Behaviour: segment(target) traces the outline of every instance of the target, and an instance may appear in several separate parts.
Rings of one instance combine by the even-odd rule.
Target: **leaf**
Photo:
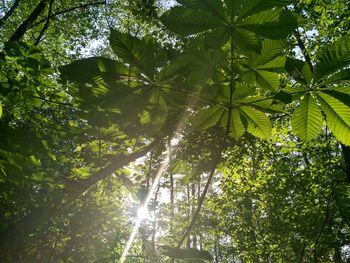
[[[332,75],[328,78],[324,79],[320,82],[318,86],[323,86],[331,84],[341,84],[350,85],[350,69],[348,68],[346,69],[344,69]]]
[[[60,67],[61,76],[64,80],[68,80],[74,82],[85,84],[86,83],[91,83],[95,82],[96,77],[100,77],[105,80],[111,81],[115,81],[119,79],[121,75],[125,75],[129,74],[129,69],[119,62],[109,59],[102,57],[90,57],[92,58],[83,59],[79,60],[67,65]]]
[[[236,44],[241,48],[244,50],[245,49],[248,47],[252,48],[254,50],[258,49],[259,40],[256,34],[247,30],[237,27],[233,27],[232,30],[232,34],[231,36]]]
[[[267,40],[263,40],[261,44],[262,44],[260,55],[258,59],[258,61],[256,61],[256,65],[262,65],[270,61],[276,57],[281,56],[284,48],[284,44],[280,41],[265,39]],[[285,61],[279,64],[279,62],[277,65],[284,67]]]
[[[278,91],[279,87],[279,83],[280,83],[279,79],[279,75],[275,73],[263,70],[256,70],[257,75],[256,77],[256,81],[258,85],[264,89],[274,91]]]
[[[333,87],[335,88],[323,89],[322,92],[327,94],[337,99],[342,102],[349,107],[350,107],[350,87]]]
[[[206,33],[205,38],[204,36],[204,41],[207,45],[208,47],[213,48],[219,48],[225,45],[230,38],[231,32],[229,28],[225,27],[220,27],[216,29],[215,29],[210,32]]]
[[[272,9],[273,7],[284,6],[294,2],[291,0],[246,0],[239,11],[239,18],[242,19],[254,13],[270,9]]]
[[[326,78],[330,75],[344,68],[345,67],[349,66],[350,62],[350,33],[320,51],[316,59],[316,63],[314,69],[314,81],[317,82]]]
[[[263,112],[259,111],[247,106],[241,106],[240,109],[244,118],[247,122],[247,131],[253,135],[260,138],[264,139],[268,139],[270,137],[272,128],[271,123],[269,119]]]
[[[220,119],[224,111],[223,107],[219,105],[215,105],[201,110],[193,117],[192,122],[192,129],[197,130],[205,130],[209,128],[214,126]]]
[[[287,37],[298,25],[297,17],[293,13],[288,11],[284,11],[280,9],[273,9],[271,10],[263,11],[252,15],[243,20],[238,26],[243,29],[248,30],[262,36],[273,39],[279,39]]]
[[[285,112],[281,107],[280,103],[279,103],[271,98],[263,96],[257,95],[258,96],[253,96],[240,99],[238,103],[244,104],[248,104],[252,107],[258,110],[266,112],[274,113],[278,112],[279,113]]]
[[[123,33],[113,29],[111,29],[110,43],[113,50],[117,56],[125,62],[130,64],[134,66],[139,70],[145,74],[152,77],[155,72],[155,67],[159,66],[164,65],[166,58],[160,59],[159,53],[163,53],[161,47],[153,40],[149,38],[140,39],[130,35],[130,34]]]
[[[232,117],[231,122],[232,122],[231,127],[231,131],[230,131],[234,138],[238,139],[244,135],[246,129],[245,128],[243,124],[241,116],[239,112],[239,110],[232,110],[232,114],[231,112]]]
[[[1,119],[3,112],[2,102],[1,104],[0,102],[0,119]]]
[[[226,24],[220,19],[205,11],[200,10],[196,10],[180,6],[175,6],[168,11],[164,14],[160,18],[163,24],[170,30],[174,32],[184,36],[202,32],[211,29],[217,28]]]
[[[308,85],[311,81],[312,77],[312,73],[310,68],[308,64],[305,62],[297,59],[291,58],[287,58],[285,68],[290,76],[294,79],[300,83],[304,85]]]
[[[185,173],[189,171],[189,167],[186,161],[182,160],[175,160],[170,166],[168,170],[174,174],[176,174]]]
[[[218,0],[177,0],[181,5],[189,7],[195,9],[200,9],[208,12],[224,21],[226,20],[225,14],[225,10],[222,4],[222,1]]]
[[[335,136],[339,140],[346,145],[350,145],[350,108],[340,101],[332,96],[323,92],[317,92],[317,96],[323,110],[326,116],[327,124]]]
[[[300,106],[293,112],[292,117],[292,126],[296,133],[301,139],[305,140],[309,140],[313,139],[321,132],[322,128],[322,116],[320,108],[317,105],[316,101],[310,94],[306,94],[300,102]]]

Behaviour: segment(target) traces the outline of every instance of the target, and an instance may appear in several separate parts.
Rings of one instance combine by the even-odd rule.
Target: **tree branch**
[[[305,59],[305,60],[309,66],[311,71],[313,71],[313,66],[308,52],[303,41],[302,40],[300,34],[298,30],[295,30],[294,35],[295,36],[299,47],[302,52]]]
[[[37,39],[36,40],[34,45],[37,46],[41,40],[42,37],[44,33],[47,29],[49,25],[50,21],[50,17],[52,12],[52,8],[54,1],[55,0],[50,0],[48,15],[46,19],[46,22],[39,35]]]
[[[26,20],[18,27],[14,33],[10,38],[9,41],[17,41],[21,39],[32,24],[44,10],[47,4],[48,0],[43,0],[39,2],[39,3]]]
[[[4,23],[14,12],[18,6],[20,2],[20,0],[15,0],[14,4],[11,7],[6,13],[0,20],[0,29]]]
[[[313,252],[314,256],[314,262],[316,263],[317,261],[317,246],[320,238],[323,232],[328,220],[329,214],[329,210],[331,202],[331,201],[333,198],[335,189],[337,185],[335,182],[332,188],[331,192],[328,198],[326,208],[326,212],[325,216],[324,221],[320,230],[314,243],[314,248]]]
[[[34,232],[35,230],[45,222],[63,213],[65,207],[78,198],[98,182],[108,177],[114,172],[148,153],[154,146],[158,144],[159,139],[155,139],[152,143],[129,155],[121,154],[114,157],[110,164],[104,168],[100,169],[96,174],[89,177],[87,179],[72,183],[65,188],[65,192],[60,195],[53,203],[47,204],[47,206],[32,209],[28,214],[18,221],[11,225],[4,231],[0,234],[0,238],[3,242],[0,243],[0,258],[6,259],[6,258],[11,252],[16,250],[16,247],[24,243],[28,238],[30,233]],[[63,197],[66,200],[66,204],[62,204]]]
[[[100,2],[89,3],[77,6],[64,10],[57,12],[49,16],[48,19],[54,18],[55,17],[69,12],[74,11],[74,10],[83,8],[96,5],[101,5],[105,4],[105,1],[98,1]],[[40,20],[31,26],[32,27],[36,26],[46,21],[47,19],[43,19],[41,20]]]

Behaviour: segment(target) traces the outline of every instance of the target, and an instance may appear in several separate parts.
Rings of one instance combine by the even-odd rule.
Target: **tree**
[[[174,230],[174,222],[156,219],[150,224],[141,224],[141,239],[130,257],[163,260],[239,260],[251,261],[306,260],[341,260],[341,248],[347,245],[347,186],[344,181],[338,142],[342,142],[345,155],[349,143],[350,112],[348,96],[349,36],[337,37],[323,48],[310,53],[306,48],[310,46],[296,30],[303,20],[294,10],[303,10],[307,20],[319,12],[302,3],[291,6],[289,0],[271,1],[181,1],[160,16],[162,4],[154,1],[139,1],[129,7],[123,3],[82,2],[77,5],[70,1],[65,4],[42,0],[31,6],[20,3],[5,13],[2,35],[11,42],[5,44],[1,56],[3,70],[1,76],[2,133],[8,138],[2,142],[1,163],[4,192],[1,199],[4,205],[2,235],[1,253],[6,260],[22,261],[37,254],[36,260],[80,260],[84,257],[73,252],[81,236],[87,236],[87,230],[76,231],[75,225],[78,217],[101,202],[115,196],[121,200],[127,195],[125,190],[109,197],[104,192],[117,178],[134,193],[139,186],[139,203],[149,199],[143,192],[155,189],[153,201],[154,213],[161,217],[167,214],[180,226]],[[155,166],[163,167],[162,158],[170,162],[169,177],[171,204],[159,204],[167,182],[163,178],[157,188],[150,187],[150,182],[157,183]],[[66,55],[73,50],[77,51],[89,41],[98,37],[98,26],[103,27],[100,44],[102,51],[91,57],[75,56],[76,62]],[[111,257],[97,254],[98,246],[83,260],[114,260],[120,257],[122,246],[112,250],[113,242],[108,241]],[[280,134],[287,134],[283,138],[291,150],[286,152],[273,151],[272,142],[282,151],[279,144],[272,140]],[[139,176],[125,176],[123,167],[128,165],[142,156],[144,164],[134,164],[132,170],[141,172]],[[50,233],[44,242],[32,246],[26,240],[41,233]],[[294,39],[305,56],[305,61],[299,60],[293,55]],[[298,217],[286,209],[294,206],[294,201],[305,217]],[[248,175],[236,187],[233,183],[241,172]],[[324,161],[330,158],[331,173],[325,173]],[[308,187],[315,189],[308,197],[301,194]],[[126,243],[128,238],[119,234],[117,242]],[[288,183],[274,178],[280,172]],[[312,29],[312,21],[308,20],[304,30]],[[88,34],[80,34],[80,29],[92,28]],[[300,173],[310,174],[311,179],[300,178]],[[284,222],[295,226],[297,230],[282,226]],[[40,47],[54,66],[50,64],[40,50],[32,45]],[[292,172],[297,165],[303,165],[302,171]],[[312,209],[315,202],[321,212],[315,213]],[[222,179],[222,184],[216,185],[212,178]],[[276,245],[283,248],[284,253],[275,252]],[[110,209],[112,204],[104,202],[102,208]],[[77,12],[87,11],[87,16],[83,18]],[[16,248],[21,248],[22,253],[11,254]],[[157,237],[157,223],[163,236]],[[19,21],[15,28],[7,22]],[[175,174],[184,176],[182,184]],[[275,124],[274,119],[282,120],[282,125]],[[283,169],[282,161],[287,163],[289,169]],[[221,195],[217,198],[211,197],[216,191]],[[61,232],[62,237],[55,237],[55,231]],[[178,200],[180,195],[186,195],[186,200]],[[322,139],[324,143],[317,143],[315,138]],[[100,231],[96,231],[96,236],[105,235]],[[304,219],[310,217],[314,219],[313,223]],[[122,11],[112,17],[114,10]],[[67,227],[61,225],[65,221],[69,222]],[[62,37],[56,38],[58,29]],[[104,34],[110,30],[110,38]],[[65,251],[59,247],[68,245]],[[110,48],[105,44],[109,38]],[[136,186],[127,177],[134,179]],[[260,236],[266,236],[262,243]]]

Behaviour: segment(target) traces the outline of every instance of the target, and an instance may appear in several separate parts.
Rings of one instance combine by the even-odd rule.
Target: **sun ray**
[[[166,153],[164,160],[158,169],[157,173],[150,190],[143,204],[140,208],[142,207],[147,208],[156,190],[160,180],[162,176],[167,169],[172,155],[177,148],[175,144],[175,147],[170,147]],[[122,255],[120,259],[120,263],[124,263],[127,256],[134,240],[141,223],[144,218],[138,216],[138,218],[124,250]],[[177,127],[176,127],[174,135],[170,141],[176,141],[178,138],[180,133],[183,129],[189,114],[189,110],[185,110],[185,111],[178,123]],[[192,105],[192,106],[197,104],[198,98],[192,97],[188,105]]]

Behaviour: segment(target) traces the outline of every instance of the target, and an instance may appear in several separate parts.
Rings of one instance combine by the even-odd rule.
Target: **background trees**
[[[132,262],[201,261],[230,262],[341,262],[347,260],[349,218],[348,195],[350,116],[348,92],[350,52],[347,17],[342,11],[345,3],[337,1],[325,6],[323,2],[255,1],[178,1],[178,5],[161,1],[136,1],[130,4],[126,1],[42,1],[4,1],[0,26],[2,39],[0,87],[1,115],[0,185],[1,189],[1,239],[0,252],[5,262],[75,262],[79,261],[114,262],[120,259],[137,218],[136,208],[148,199],[149,220],[140,222],[138,234],[126,259]],[[161,177],[156,174],[167,166]],[[327,34],[324,28],[334,29]]]

